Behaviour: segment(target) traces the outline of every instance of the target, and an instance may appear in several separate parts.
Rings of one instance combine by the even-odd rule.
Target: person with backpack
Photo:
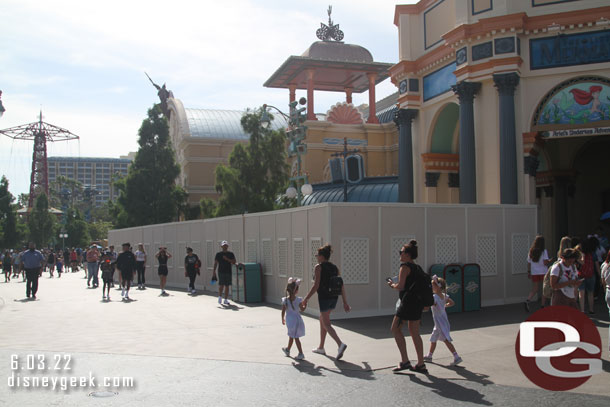
[[[333,338],[338,346],[337,361],[342,358],[347,346],[339,337],[337,333],[331,324],[330,317],[330,313],[335,309],[339,296],[341,296],[345,312],[349,312],[351,308],[348,304],[344,285],[338,267],[329,261],[332,252],[331,245],[328,244],[318,249],[317,254],[317,259],[319,263],[315,266],[314,273],[314,283],[307,295],[303,301],[303,311],[307,306],[308,300],[312,297],[314,293],[318,294],[320,330],[320,339],[319,346],[312,352],[326,356],[325,347],[325,341],[327,333]]]
[[[411,240],[408,244],[404,245],[400,251],[400,258],[401,262],[397,283],[388,278],[388,286],[399,291],[399,299],[397,303],[397,309],[391,327],[401,358],[397,367],[392,370],[396,372],[408,369],[416,372],[427,373],[427,369],[424,362],[423,343],[419,330],[422,313],[425,307],[434,306],[434,298],[432,293],[431,278],[418,265],[412,262],[418,257],[418,249],[416,240]],[[403,322],[407,321],[409,329],[416,351],[418,363],[413,368],[408,357],[405,338],[402,332]]]
[[[185,277],[189,277],[189,286],[187,292],[190,296],[196,294],[195,283],[196,278],[200,273],[200,267],[201,263],[197,255],[193,253],[193,249],[187,246],[186,250],[187,254],[184,259]]]
[[[585,294],[588,301],[589,314],[595,314],[594,307],[594,296],[596,285],[596,274],[599,274],[598,269],[598,264],[595,253],[598,246],[597,238],[590,236],[581,243],[580,248],[582,253],[581,262],[581,266],[578,272],[579,278],[584,279],[583,283],[578,287],[579,299],[579,304],[581,312],[585,313]]]
[[[580,252],[575,249],[565,249],[562,254],[561,261],[554,264],[550,272],[550,285],[553,291],[552,294],[551,305],[563,305],[579,309],[576,299],[577,298],[576,289],[584,280],[578,278],[578,274],[573,264],[580,258]]]

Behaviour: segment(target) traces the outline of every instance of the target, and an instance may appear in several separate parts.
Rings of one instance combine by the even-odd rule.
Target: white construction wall
[[[385,279],[398,273],[400,247],[414,237],[419,243],[419,257],[416,261],[426,270],[435,263],[479,263],[481,267],[482,306],[486,306],[523,301],[529,290],[526,259],[529,247],[536,234],[536,206],[516,205],[464,205],[327,203],[293,209],[212,219],[145,226],[111,231],[108,242],[119,249],[123,242],[130,242],[135,249],[137,243],[143,243],[148,256],[146,282],[158,286],[157,263],[154,256],[160,246],[166,246],[174,257],[169,263],[168,287],[186,288],[188,281],[184,276],[185,247],[191,246],[203,262],[202,275],[197,280],[197,288],[215,291],[216,287],[210,287],[214,256],[222,240],[228,241],[239,262],[257,262],[263,265],[263,291],[266,302],[278,304],[283,296],[287,278],[291,276],[303,278],[299,295],[305,296],[310,287],[315,263],[314,253],[322,244],[331,243],[334,249],[331,259],[341,270],[352,310],[350,314],[336,312],[332,318],[393,314],[398,292],[388,288]],[[317,302],[314,297],[307,310],[317,313]]]

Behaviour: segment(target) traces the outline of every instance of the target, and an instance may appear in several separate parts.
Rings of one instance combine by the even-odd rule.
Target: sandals
[[[416,365],[416,366],[411,368],[412,371],[427,374],[428,372],[428,371],[425,365],[426,364],[421,364],[423,365]]]
[[[400,362],[398,366],[392,369],[393,372],[397,372],[405,370],[412,370],[413,368],[410,362],[408,361],[406,362]]]

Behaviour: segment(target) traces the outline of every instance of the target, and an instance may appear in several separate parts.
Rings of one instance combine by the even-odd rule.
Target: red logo
[[[520,327],[515,346],[517,360],[521,369],[531,382],[544,389],[554,391],[565,391],[573,389],[583,384],[593,375],[602,372],[601,349],[601,338],[597,329],[591,320],[584,314],[573,308],[562,306],[551,306],[540,310],[531,315]]]

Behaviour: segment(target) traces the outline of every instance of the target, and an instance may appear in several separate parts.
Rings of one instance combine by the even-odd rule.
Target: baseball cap
[[[221,243],[221,247],[222,246],[228,245],[227,246],[229,245],[227,241],[225,240],[224,239]]]

